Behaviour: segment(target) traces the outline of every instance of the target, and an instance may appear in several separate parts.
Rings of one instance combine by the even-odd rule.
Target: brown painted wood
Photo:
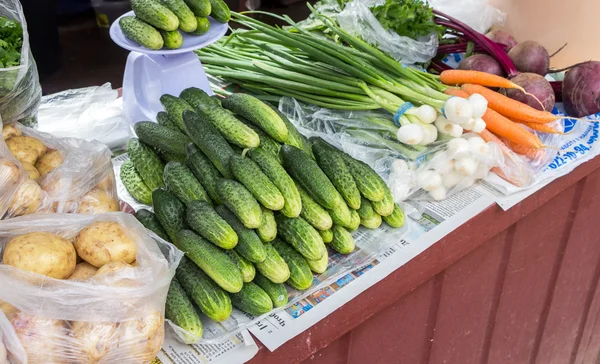
[[[580,231],[591,224],[600,225],[600,205],[592,202],[592,196],[599,193],[595,180],[600,174],[600,158],[596,158],[564,177],[550,184],[506,213],[495,206],[489,208],[341,308],[272,353],[262,346],[251,363],[295,363],[308,359],[313,363],[331,363],[332,358],[343,357],[343,345],[334,342],[355,329],[374,334],[378,331],[368,321],[377,319],[396,334],[422,336],[423,326],[432,333],[433,342],[428,345],[413,345],[415,353],[382,349],[382,345],[363,345],[357,350],[363,339],[356,340],[353,331],[346,355],[356,353],[363,359],[377,357],[382,350],[388,354],[386,363],[394,363],[406,356],[420,364],[425,357],[429,363],[492,364],[508,362],[515,364],[528,363],[539,358],[538,363],[552,355],[548,348],[552,341],[558,340],[555,329],[562,321],[577,317],[567,331],[577,333],[570,339],[572,356],[577,364],[596,364],[600,347],[600,292],[597,269],[590,274],[591,257],[583,261],[586,267],[582,270],[575,253],[587,246],[588,255],[600,254],[600,240],[586,245],[580,241],[586,238],[597,239],[597,233]],[[402,315],[387,310],[403,301],[406,314],[422,312],[422,300],[409,298],[424,285],[434,285],[437,278],[440,289],[425,305],[428,309],[428,321],[399,320]],[[490,269],[497,272],[495,276],[476,264],[489,255]],[[563,301],[557,297],[568,291],[579,297],[570,302]],[[465,339],[454,341],[466,348],[453,348],[448,340],[461,333]],[[581,290],[569,291],[568,287],[578,276]],[[557,349],[556,354],[562,358],[569,349],[569,344]],[[453,311],[449,305],[461,305],[465,306]],[[472,293],[478,290],[486,297],[477,297]],[[585,215],[574,212],[578,209],[587,211]],[[575,185],[592,174],[588,181]],[[470,329],[478,333],[466,336]],[[478,326],[478,318],[486,324]],[[501,251],[503,258],[493,251]],[[496,238],[503,233],[506,238]],[[568,309],[580,312],[564,312]]]

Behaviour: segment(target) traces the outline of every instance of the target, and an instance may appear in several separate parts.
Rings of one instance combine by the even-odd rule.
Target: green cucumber
[[[137,171],[148,188],[153,191],[157,188],[164,186],[163,174],[164,164],[156,153],[148,146],[134,138],[130,140],[127,145],[127,152]]]
[[[318,231],[322,238],[324,243],[330,243],[333,239],[333,234],[331,229],[327,229],[329,230],[318,230]]]
[[[183,120],[186,131],[194,143],[208,158],[225,178],[232,178],[232,174],[229,167],[229,159],[234,153],[231,147],[216,129],[209,123],[203,120],[196,113],[187,110],[183,114]]]
[[[299,186],[296,186],[300,194],[302,203],[302,209],[300,215],[304,219],[315,228],[319,230],[326,230],[330,229],[333,224],[330,214],[311,198],[306,191]]]
[[[286,263],[273,246],[272,244],[265,244],[266,256],[265,261],[255,264],[256,268],[259,272],[270,280],[275,283],[283,283],[289,279],[290,275],[290,271]]]
[[[382,223],[382,218],[379,214],[375,214],[368,218],[360,218],[360,224],[365,227],[369,229],[377,229]]]
[[[347,226],[348,230],[353,231],[357,230],[359,228],[361,223],[361,219],[356,210],[350,210],[351,214],[351,223],[348,227]]]
[[[223,107],[243,117],[258,126],[272,138],[279,142],[285,142],[288,137],[288,131],[286,126],[279,115],[273,111],[270,107],[258,99],[248,94],[234,93],[222,101]],[[214,1],[222,2],[222,0],[210,0],[214,7]]]
[[[201,17],[206,18],[211,12],[211,4],[209,0],[184,0],[186,4],[194,14],[197,17]]]
[[[203,328],[200,318],[194,306],[181,285],[174,279],[171,283],[167,294],[165,306],[165,318],[170,320],[176,325],[183,329],[186,342],[193,343],[202,338]]]
[[[333,239],[330,245],[333,249],[342,254],[348,254],[354,251],[355,247],[355,243],[351,233],[343,227],[335,224],[332,228],[333,235]]]
[[[185,32],[192,32],[196,30],[198,24],[195,17],[193,13],[183,0],[161,0],[162,4],[164,5],[176,15],[179,21],[179,29]]]
[[[270,312],[273,308],[273,304],[268,294],[261,288],[253,282],[244,283],[242,290],[238,292],[230,295],[233,306],[244,312],[248,313],[255,316],[259,316]]]
[[[176,15],[164,5],[155,0],[130,0],[131,6],[136,16],[141,20],[159,29],[169,31],[174,31],[178,29],[179,25],[179,21]]]
[[[184,228],[184,222],[185,206],[174,194],[162,189],[157,189],[152,192],[153,209],[159,222],[167,233],[171,242],[177,244],[177,233]]]
[[[186,101],[193,109],[193,112],[203,108],[213,106],[221,106],[215,102],[216,100],[210,97],[206,92],[199,88],[195,87],[189,87],[181,91],[179,98]]]
[[[268,152],[272,154],[279,162],[279,152],[281,145],[276,141],[269,136],[261,129],[255,125],[251,123],[244,118],[238,117],[238,119],[250,128],[256,132],[259,137],[260,141],[259,147],[263,150]]]
[[[327,270],[329,257],[328,253],[326,248],[322,258],[318,260],[315,261],[311,260],[306,260],[306,261],[310,268],[313,272],[319,274],[323,273]]]
[[[340,151],[335,150],[343,156],[347,166],[355,180],[357,187],[363,196],[373,202],[375,202],[383,200],[387,186],[383,180],[372,168],[362,161],[359,161]]]
[[[378,214],[382,216],[388,216],[392,214],[394,210],[395,203],[392,195],[390,190],[386,185],[385,192],[383,200],[376,202],[372,202],[373,210]]]
[[[377,213],[374,211],[372,203],[367,199],[363,197],[361,199],[361,203],[360,207],[357,211],[358,214],[361,219],[369,219],[374,215]]]
[[[383,220],[390,226],[394,228],[399,228],[403,226],[405,220],[405,216],[403,212],[398,204],[395,204],[393,212],[389,215],[387,216],[383,216]]]
[[[281,152],[283,159],[283,164],[285,168],[290,174],[309,195],[318,203],[327,209],[333,209],[344,200],[329,179],[314,160],[301,150],[295,147],[287,145],[282,145]]]
[[[285,216],[292,218],[299,216],[302,209],[302,201],[298,190],[293,180],[281,165],[276,158],[266,151],[261,148],[253,148],[247,153],[250,157],[259,167],[262,171],[278,189],[283,197],[284,201],[284,205],[280,212]]]
[[[298,253],[295,249],[283,242],[275,242],[273,245],[277,251],[284,260],[288,266],[290,271],[290,276],[286,283],[292,287],[299,290],[306,290],[312,285],[313,277],[310,267],[302,255]]]
[[[262,171],[256,163],[251,159],[246,157],[234,155],[230,159],[230,168],[236,179],[243,184],[262,205],[268,209],[276,211],[282,209],[284,205],[284,198],[281,193],[277,188]]]
[[[236,265],[242,274],[242,276],[244,283],[250,282],[254,279],[256,274],[256,270],[254,264],[243,257],[238,253],[234,250],[226,250],[225,252],[229,257]]]
[[[216,212],[231,226],[238,236],[238,243],[235,248],[236,252],[251,262],[256,263],[264,261],[266,257],[266,251],[264,245],[254,230],[246,228],[238,218],[224,206],[222,205],[215,208]]]
[[[123,184],[132,197],[137,201],[144,204],[148,204],[148,205],[152,203],[152,190],[146,185],[141,177],[136,170],[132,161],[129,160],[121,165],[120,172],[120,178]]]
[[[293,146],[302,150],[309,155],[311,155],[311,147],[308,139],[301,134],[299,132],[294,125],[290,122],[288,118],[275,107],[271,105],[267,104],[274,112],[278,114],[286,126],[288,130],[288,139],[283,143]]]
[[[356,210],[361,206],[361,194],[357,187],[353,177],[340,154],[330,153],[331,146],[321,139],[317,139],[312,145],[312,152],[319,166],[323,171],[342,196],[349,207]]]
[[[189,34],[196,35],[201,35],[207,33],[210,29],[210,22],[208,18],[204,17],[195,17],[197,24],[197,28],[193,31],[189,32]]]
[[[212,243],[221,248],[226,249],[232,249],[238,244],[238,236],[228,223],[220,216],[208,202],[199,200],[190,202],[187,207],[186,220],[188,224],[193,230]]]
[[[217,21],[223,23],[227,23],[230,19],[230,10],[225,1],[221,0],[210,0],[211,7],[211,11],[210,15]]]
[[[203,186],[207,192],[211,200],[217,205],[221,204],[221,201],[218,195],[217,188],[217,182],[222,176],[216,168],[204,154],[191,142],[186,148],[187,154],[187,160],[186,164]]]
[[[278,214],[276,218],[279,235],[303,256],[307,259],[312,260],[317,260],[321,259],[325,248],[323,241],[319,233],[307,222],[301,217],[290,219]]]
[[[156,150],[157,153],[164,163],[167,163],[173,161],[183,163],[187,162],[186,161],[186,157],[184,156],[165,152],[160,150]]]
[[[185,255],[203,270],[217,284],[226,291],[232,293],[239,292],[243,286],[243,281],[241,273],[235,264],[223,251],[200,236],[189,230],[181,230],[177,235],[177,242],[176,246],[181,250],[187,254]]]
[[[141,141],[159,150],[176,155],[186,156],[185,147],[190,141],[188,137],[182,133],[149,121],[143,121],[135,124],[134,127],[136,134]]]
[[[146,48],[154,50],[158,50],[162,48],[164,43],[161,33],[152,26],[133,16],[126,16],[119,19],[119,25],[124,36]]]
[[[236,181],[225,179],[220,179],[217,183],[217,190],[220,198],[224,205],[237,216],[239,220],[243,223],[246,228],[255,229],[261,225],[262,219],[262,211],[260,205],[249,191],[240,183]]]
[[[163,111],[157,113],[157,115],[156,120],[158,124],[171,129],[178,131],[180,130],[172,119],[167,112]]]
[[[274,212],[266,208],[262,207],[262,221],[260,226],[256,230],[256,231],[262,242],[269,242],[276,238],[277,234],[277,225],[275,219]]]
[[[161,30],[159,31],[163,39],[164,43],[164,47],[167,49],[177,49],[181,47],[183,43],[183,38],[181,34],[178,30],[171,31],[167,31]]]
[[[185,131],[183,123],[183,112],[187,110],[194,111],[193,107],[183,99],[167,94],[165,94],[160,97],[160,101],[163,106],[174,123],[179,129],[179,131]]]
[[[167,233],[160,223],[158,219],[154,213],[146,209],[139,209],[135,214],[136,219],[145,227],[153,232],[161,238],[166,241],[170,242],[170,239]]]
[[[188,167],[184,164],[175,161],[171,161],[166,164],[164,171],[164,180],[167,189],[174,194],[185,204],[198,200],[204,201],[208,203],[212,203],[205,190]]]
[[[232,305],[229,295],[220,287],[194,263],[187,258],[183,257],[176,271],[177,280],[184,289],[187,294],[206,316],[218,322],[223,321],[230,317],[232,310]]]
[[[284,285],[280,283],[274,283],[258,272],[255,277],[253,282],[263,289],[269,296],[272,302],[274,307],[282,307],[288,303],[288,294],[286,289]]]
[[[350,210],[345,202],[346,201],[341,200],[335,208],[328,211],[332,219],[334,224],[337,224],[349,228],[355,227],[356,220],[353,220],[352,212],[350,212],[354,210]]]

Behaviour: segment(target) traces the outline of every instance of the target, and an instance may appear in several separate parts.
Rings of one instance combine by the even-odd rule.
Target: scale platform
[[[182,32],[183,44],[181,48],[173,50],[164,49],[158,50],[153,50],[145,48],[125,37],[119,25],[120,18],[134,15],[133,11],[124,14],[111,24],[110,35],[115,43],[123,48],[131,51],[127,59],[123,82],[123,105],[125,117],[133,124],[142,121],[155,121],[156,114],[163,109],[159,99],[161,95],[166,94],[178,96],[183,89],[190,87],[196,87],[213,96],[206,74],[200,61],[193,51],[214,43],[228,31],[228,24],[217,22],[209,16],[210,26],[208,33],[197,36],[187,34]]]

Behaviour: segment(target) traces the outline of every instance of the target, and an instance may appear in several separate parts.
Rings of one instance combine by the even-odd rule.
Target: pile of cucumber
[[[217,21],[224,23],[228,22],[230,18],[230,10],[223,0],[131,0],[131,5],[135,15],[123,17],[118,21],[124,36],[144,47],[155,50],[164,48],[169,49],[179,49],[183,43],[183,38],[180,31],[193,35],[203,35],[210,29],[209,15]]]
[[[190,332],[201,333],[202,327],[194,308],[194,304],[207,316],[217,321],[228,319],[233,306],[252,315],[261,315],[288,302],[286,285],[298,290],[311,288],[314,273],[321,274],[327,269],[329,257],[328,247],[342,255],[354,251],[355,243],[351,232],[362,226],[372,229],[378,228],[384,220],[390,227],[402,227],[405,215],[394,201],[387,185],[370,167],[318,138],[308,140],[276,109],[247,94],[233,94],[225,99],[209,96],[198,88],[187,88],[178,97],[163,95],[160,100],[166,111],[157,115],[158,123],[140,122],[133,127],[139,139],[131,139],[128,145],[130,161],[121,168],[121,179],[131,195],[139,201],[153,206],[154,213],[143,209],[137,212],[138,219],[148,228],[186,253],[168,297],[166,317]]]

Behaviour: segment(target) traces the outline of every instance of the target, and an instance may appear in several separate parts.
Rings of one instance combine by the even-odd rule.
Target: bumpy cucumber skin
[[[351,233],[343,227],[335,224],[332,228],[333,235],[333,239],[330,245],[333,249],[342,254],[348,254],[354,251],[355,247],[355,243]]]
[[[230,15],[230,10],[226,3],[222,0],[210,0],[211,8],[211,16],[217,21],[223,23],[227,23],[230,19],[231,13]]]
[[[231,226],[238,236],[238,243],[235,248],[236,252],[248,260],[254,263],[258,263],[264,261],[266,257],[266,251],[264,245],[254,230],[246,228],[236,216],[224,206],[220,205],[215,208],[216,212]]]
[[[134,127],[136,134],[141,141],[159,150],[176,155],[185,156],[185,147],[190,141],[188,137],[182,133],[149,121],[143,121],[135,124]]]
[[[217,188],[219,196],[224,205],[237,216],[239,220],[243,223],[246,228],[253,229],[260,227],[262,220],[262,212],[261,207],[252,194],[240,183],[236,181],[225,179],[220,179],[217,183]]]
[[[180,230],[184,228],[185,215],[185,206],[174,194],[162,189],[157,189],[152,192],[153,207],[156,217],[169,236],[171,242],[175,244],[177,243],[177,235]]]
[[[230,295],[233,306],[244,312],[257,316],[265,314],[269,312],[273,309],[273,304],[268,294],[261,288],[253,282],[245,283],[241,291]]]
[[[263,206],[274,211],[278,211],[284,207],[284,198],[281,193],[277,188],[262,171],[256,163],[251,159],[246,157],[234,155],[230,159],[230,167],[232,172],[238,181],[242,183]]]
[[[152,191],[160,187],[164,186],[163,172],[164,168],[164,164],[155,152],[148,146],[144,144],[137,139],[130,139],[127,145],[127,151],[131,161],[144,182],[148,187]]]
[[[164,5],[176,15],[179,21],[179,30],[186,32],[192,32],[196,30],[198,25],[195,17],[193,13],[183,0],[161,0],[162,4]]]
[[[205,201],[191,201],[187,207],[186,216],[186,220],[188,224],[193,230],[212,243],[223,249],[232,249],[238,244],[238,236],[228,223],[222,218],[217,213],[210,204]]]
[[[279,142],[285,142],[288,137],[288,131],[286,126],[281,117],[268,106],[261,101],[251,95],[239,93],[234,93],[222,101],[223,107],[243,117],[259,127],[275,140]],[[223,1],[221,0],[211,0],[214,1]]]
[[[139,209],[135,214],[137,220],[148,229],[152,231],[161,238],[166,241],[170,242],[170,239],[167,233],[162,226],[154,213],[146,209]]]
[[[178,197],[183,203],[187,204],[193,201],[200,200],[212,204],[212,203],[206,191],[188,167],[183,163],[175,161],[171,161],[166,164],[164,171],[164,179],[167,189]]]
[[[318,231],[322,238],[324,243],[330,243],[333,239],[333,233],[331,229],[327,229],[329,230],[318,230]]]
[[[184,330],[186,338],[191,344],[202,338],[203,328],[200,318],[193,305],[182,286],[174,279],[171,284],[167,295],[165,307],[165,317]]]
[[[324,249],[324,243],[319,233],[310,224],[300,217],[292,219],[279,215],[276,219],[278,227],[278,232],[280,236],[303,256],[307,259],[312,260],[318,260],[322,258]]]
[[[361,219],[368,219],[372,217],[376,213],[373,208],[372,203],[367,199],[363,197],[362,197],[361,201],[361,205],[359,209],[357,211]]]
[[[154,27],[133,16],[128,16],[120,18],[119,25],[124,35],[129,39],[149,49],[158,50],[162,48],[164,44],[161,34]]]
[[[393,197],[389,188],[386,186],[383,200],[378,202],[373,202],[372,204],[374,211],[378,214],[382,216],[388,216],[392,214],[394,210],[395,205]]]
[[[261,240],[266,243],[271,241],[275,239],[277,235],[277,225],[275,219],[274,213],[270,210],[262,207],[262,220],[261,225],[256,231]]]
[[[159,98],[161,103],[176,126],[178,127],[179,131],[185,131],[183,121],[183,112],[187,110],[190,111],[194,111],[193,107],[183,99],[168,94],[164,94]]]
[[[265,244],[266,255],[266,259],[262,262],[255,264],[256,268],[259,272],[270,280],[275,283],[283,283],[287,281],[290,276],[290,272],[289,268],[283,258],[279,254],[275,248],[270,244]]]
[[[209,159],[192,143],[191,143],[186,146],[187,156],[186,164],[188,167],[200,182],[207,192],[211,200],[217,205],[222,203],[218,195],[217,188],[217,181],[223,177]]]
[[[164,5],[155,0],[131,0],[131,6],[136,16],[141,20],[159,29],[167,31],[174,31],[178,29],[179,25],[179,20],[175,14]]]
[[[130,160],[122,164],[120,171],[120,178],[127,190],[135,200],[141,203],[150,205],[152,202],[152,190],[146,185],[141,177],[136,170],[131,160]]]
[[[177,49],[181,47],[183,43],[183,38],[181,34],[178,30],[172,31],[167,31],[161,30],[159,31],[163,39],[164,43],[164,47],[167,49]]]
[[[405,216],[403,212],[398,204],[395,204],[393,212],[389,215],[387,216],[383,216],[383,220],[390,226],[394,228],[399,228],[403,226],[405,221]]]
[[[380,227],[382,223],[382,218],[379,214],[375,214],[369,218],[360,218],[360,222],[363,227],[370,229],[376,229]]]
[[[290,271],[290,277],[286,282],[287,284],[296,289],[301,290],[306,290],[312,285],[313,277],[310,267],[302,255],[298,253],[295,249],[283,242],[275,242],[273,245],[288,266]]]
[[[306,261],[310,268],[314,273],[320,274],[324,273],[327,269],[328,265],[328,258],[329,258],[327,250],[325,248],[325,253],[321,259],[316,261],[308,260],[306,260]]]
[[[274,307],[282,307],[288,303],[288,294],[286,289],[284,285],[280,283],[274,283],[264,276],[258,272],[257,273],[253,282],[263,289],[270,297]]]
[[[307,192],[303,190],[300,186],[296,186],[300,194],[302,203],[302,209],[300,215],[303,218],[310,224],[318,230],[326,230],[330,229],[333,224],[332,218],[328,212],[324,209],[309,196]]]
[[[229,257],[236,265],[242,274],[242,276],[244,283],[251,282],[255,277],[256,273],[256,269],[253,263],[249,261],[234,250],[226,250],[225,252]]]
[[[210,29],[210,22],[208,18],[204,17],[195,17],[197,24],[197,28],[193,31],[189,32],[189,34],[196,35],[201,35],[207,33]]]
[[[184,0],[186,4],[194,14],[196,17],[200,17],[205,18],[211,13],[211,4],[209,0]]]

